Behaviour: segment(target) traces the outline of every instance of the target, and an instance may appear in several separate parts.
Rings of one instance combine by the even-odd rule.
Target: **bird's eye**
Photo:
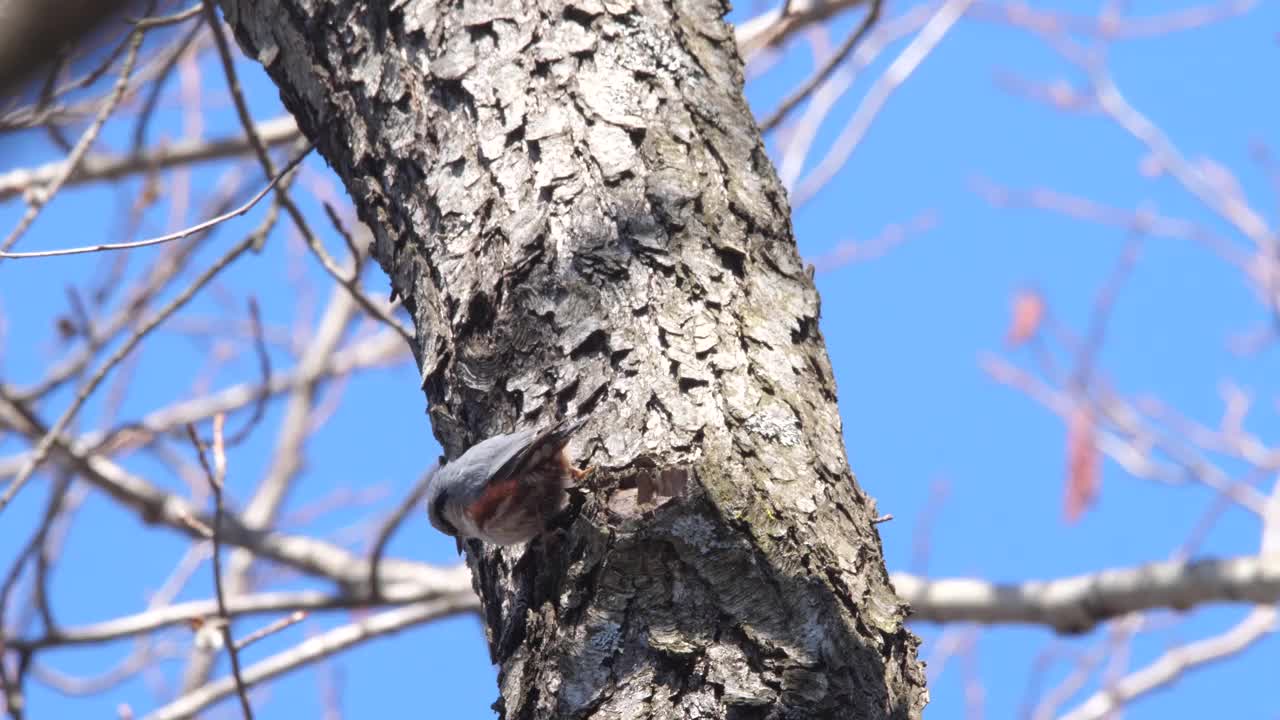
[[[451,536],[457,536],[458,533],[456,528],[446,517],[444,513],[444,508],[447,498],[447,494],[442,492],[433,500],[432,511],[439,528]]]

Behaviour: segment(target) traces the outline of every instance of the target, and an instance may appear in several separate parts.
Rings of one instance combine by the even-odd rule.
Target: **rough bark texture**
[[[927,698],[913,636],[903,627],[904,609],[887,582],[871,501],[858,488],[845,460],[832,373],[818,326],[819,300],[790,235],[789,208],[742,95],[742,71],[722,4],[709,0],[556,0],[373,2],[286,0],[221,0],[243,48],[267,67],[301,126],[340,175],[376,237],[375,254],[417,322],[417,349],[434,429],[451,457],[488,435],[566,415],[593,416],[571,447],[579,462],[597,467],[593,490],[577,504],[575,521],[526,549],[467,548],[501,674],[499,710],[510,718],[917,718]],[[654,506],[636,502],[636,477],[653,467],[692,469],[687,493]]]

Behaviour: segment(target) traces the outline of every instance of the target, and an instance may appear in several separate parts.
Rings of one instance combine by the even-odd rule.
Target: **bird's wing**
[[[581,417],[571,421],[563,419],[538,432],[528,441],[520,445],[491,475],[491,483],[500,483],[511,478],[517,478],[526,474],[529,469],[540,466],[566,445],[569,439],[586,421],[588,417]]]
[[[504,502],[515,497],[519,492],[520,476],[513,476],[498,482],[489,482],[481,494],[466,507],[465,511],[478,528],[483,530],[498,511]]]

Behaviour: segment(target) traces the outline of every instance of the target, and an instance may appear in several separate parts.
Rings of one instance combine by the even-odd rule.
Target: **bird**
[[[525,429],[488,438],[472,446],[456,459],[438,468],[428,482],[426,501],[430,524],[441,532],[462,540],[474,538],[491,544],[503,546],[527,542],[543,533],[552,517],[565,507],[567,500],[566,489],[588,475],[593,468],[578,469],[569,457],[566,447],[572,435],[586,423],[588,416],[572,420],[562,419],[542,429]]]

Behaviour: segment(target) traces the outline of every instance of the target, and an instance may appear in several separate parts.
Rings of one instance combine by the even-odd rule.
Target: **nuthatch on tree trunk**
[[[590,472],[576,468],[566,452],[567,441],[588,419],[584,417],[572,421],[562,420],[542,430],[527,429],[486,439],[474,445],[455,460],[438,469],[429,482],[426,497],[430,522],[437,530],[460,539],[475,538],[497,545],[511,545],[531,540],[546,529],[548,521],[566,505],[566,488]]]

